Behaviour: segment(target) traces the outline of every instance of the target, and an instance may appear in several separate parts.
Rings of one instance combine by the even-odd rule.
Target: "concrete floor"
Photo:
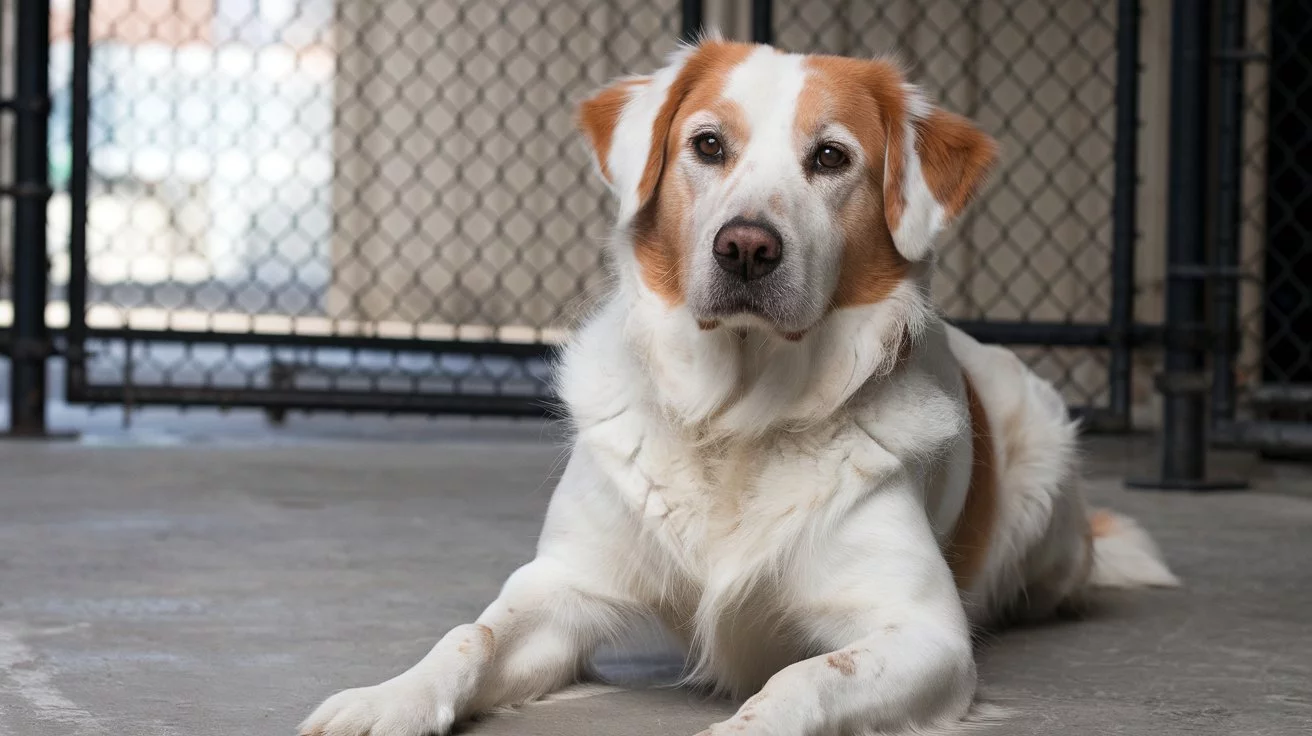
[[[377,682],[412,664],[446,628],[473,619],[512,569],[529,558],[560,454],[553,431],[540,424],[295,419],[283,430],[269,431],[256,414],[223,419],[208,415],[139,422],[132,432],[117,429],[117,417],[100,415],[77,444],[0,443],[0,734],[7,736],[288,734],[316,703],[339,688]],[[1093,499],[1138,516],[1159,540],[1185,589],[1109,595],[1090,618],[1004,633],[981,651],[981,697],[1013,713],[997,734],[1312,734],[1312,471],[1308,466],[1242,465],[1258,484],[1254,492],[1206,495],[1126,493],[1118,482],[1128,470],[1150,466],[1150,441],[1093,441]],[[534,706],[468,728],[471,734],[691,734],[730,712],[733,706],[669,688],[633,690]],[[645,646],[640,656],[604,655],[604,670],[627,684],[661,681],[678,665]]]

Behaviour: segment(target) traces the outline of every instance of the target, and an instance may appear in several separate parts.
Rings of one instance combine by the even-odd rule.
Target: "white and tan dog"
[[[747,700],[736,715],[705,733],[754,735],[859,734],[952,725],[969,715],[976,684],[971,629],[1017,617],[1044,617],[1094,586],[1174,585],[1149,537],[1125,517],[1087,510],[1081,496],[1073,427],[1059,394],[1005,349],[984,346],[944,323],[927,299],[935,239],[977,192],[996,160],[996,144],[967,121],[933,106],[888,62],[789,54],[767,47],[710,40],[679,51],[654,75],[624,79],[583,104],[579,121],[620,204],[612,247],[617,282],[605,306],[577,333],[564,360],[558,385],[577,429],[572,456],[551,502],[536,558],[513,574],[477,622],[454,628],[412,669],[380,685],[341,692],[325,702],[300,728],[316,736],[423,736],[488,709],[539,697],[584,677],[592,650],[633,618],[655,615],[687,646],[691,678]]]

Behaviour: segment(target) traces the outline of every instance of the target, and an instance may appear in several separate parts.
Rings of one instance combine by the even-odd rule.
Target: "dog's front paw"
[[[449,732],[455,719],[455,712],[451,704],[440,703],[433,689],[418,682],[410,682],[400,678],[379,685],[342,691],[327,699],[298,727],[301,736],[428,736],[432,734],[443,736]]]

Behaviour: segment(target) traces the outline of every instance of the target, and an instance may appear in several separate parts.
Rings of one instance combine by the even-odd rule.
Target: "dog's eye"
[[[817,150],[815,158],[815,163],[818,168],[825,169],[837,169],[843,167],[848,161],[846,154],[838,147],[831,145],[822,145]]]
[[[717,161],[722,158],[723,152],[723,148],[720,139],[715,134],[704,134],[694,138],[693,145],[695,150],[704,160],[711,161]]]

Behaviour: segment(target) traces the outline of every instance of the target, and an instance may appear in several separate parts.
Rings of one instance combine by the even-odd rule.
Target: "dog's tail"
[[[1094,510],[1089,519],[1092,537],[1093,563],[1088,583],[1097,587],[1120,588],[1153,587],[1178,587],[1180,582],[1167,566],[1158,548],[1149,535],[1131,518],[1104,509]]]

